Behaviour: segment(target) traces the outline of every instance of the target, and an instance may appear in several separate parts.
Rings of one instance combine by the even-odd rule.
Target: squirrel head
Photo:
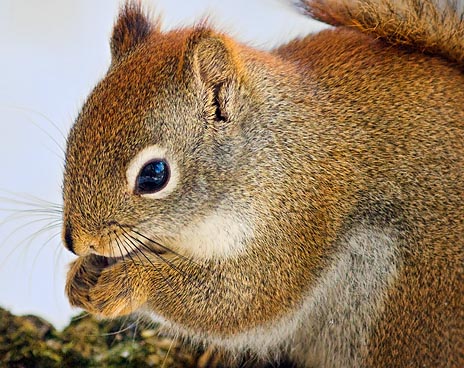
[[[131,312],[142,307],[189,331],[231,334],[273,319],[299,302],[309,277],[307,270],[316,269],[318,249],[307,248],[312,257],[300,258],[301,247],[285,248],[283,242],[298,243],[307,236],[299,231],[285,232],[283,228],[305,228],[296,224],[308,220],[299,215],[303,190],[288,191],[289,181],[302,181],[305,174],[298,166],[310,157],[306,151],[292,149],[287,143],[300,135],[299,129],[285,129],[285,138],[277,141],[276,136],[282,132],[282,124],[289,124],[305,114],[290,105],[303,100],[290,93],[297,75],[275,55],[253,50],[204,25],[162,33],[158,24],[151,24],[135,4],[124,7],[116,24],[111,42],[112,62],[108,72],[91,93],[69,135],[64,176],[64,244],[79,256],[68,273],[67,294],[72,304],[104,316],[113,317]],[[317,218],[325,217],[321,208]]]
[[[244,184],[256,180],[250,175],[249,156],[254,153],[251,141],[244,141],[244,131],[254,129],[250,124],[260,112],[258,107],[263,98],[251,81],[245,62],[239,55],[238,49],[245,48],[224,35],[210,29],[203,24],[193,28],[161,33],[159,23],[152,23],[133,2],[124,7],[115,25],[111,41],[112,62],[107,75],[94,89],[81,111],[68,139],[64,180],[64,238],[66,246],[78,255],[94,253],[106,256],[124,255],[146,237],[183,254],[211,258],[238,251],[241,243],[253,227],[253,201]],[[211,232],[223,239],[222,245],[212,244]],[[138,240],[127,241],[135,236]],[[257,103],[249,104],[251,98]]]

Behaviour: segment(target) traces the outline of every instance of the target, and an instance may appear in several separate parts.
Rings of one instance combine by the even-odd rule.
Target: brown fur
[[[364,300],[372,311],[372,317],[357,314],[358,294],[353,294],[354,307],[340,306],[339,330],[347,320],[354,330],[368,331],[365,344],[345,341],[337,352],[329,334],[319,338],[326,342],[326,352],[318,352],[318,364],[322,366],[463,366],[464,77],[462,73],[463,40],[453,36],[463,31],[461,23],[450,21],[459,17],[448,8],[440,25],[428,1],[420,13],[413,1],[400,2],[397,8],[384,2],[313,2],[308,4],[310,13],[333,24],[356,25],[357,30],[342,27],[293,41],[271,52],[255,51],[205,26],[161,33],[158,26],[151,26],[137,5],[129,5],[121,13],[112,37],[113,61],[107,75],[91,93],[69,136],[64,183],[65,243],[81,257],[70,266],[66,291],[71,303],[108,318],[144,310],[162,316],[168,327],[188,337],[221,344],[220,341],[228,341],[258,327],[267,329],[303,308],[332,265],[349,250],[350,234],[380,232],[391,235],[396,273],[385,277],[372,290],[366,286]],[[231,212],[243,224],[252,223],[252,234],[244,239],[245,251],[222,260],[191,255],[177,236],[190,225],[207,221],[211,213]],[[180,170],[178,187],[164,199],[147,199],[128,191],[126,169],[136,153],[153,143],[167,148]],[[312,331],[296,331],[290,340],[276,345],[300,366],[309,365]],[[358,290],[359,284],[350,284],[353,274],[343,275],[344,282]],[[126,254],[125,247],[137,245],[138,252]],[[148,238],[169,248],[161,252]],[[377,267],[376,258],[359,264]],[[355,264],[361,255],[349,254]],[[432,47],[432,29],[438,32]],[[386,25],[393,22],[394,34]],[[408,22],[418,16],[422,22]],[[233,350],[230,342],[221,343]]]
[[[407,46],[427,53],[438,54],[462,64],[464,60],[464,47],[463,43],[464,35],[463,3],[458,1],[420,0],[301,0],[300,4],[303,9],[313,17],[328,24],[353,28],[382,39],[397,46]]]

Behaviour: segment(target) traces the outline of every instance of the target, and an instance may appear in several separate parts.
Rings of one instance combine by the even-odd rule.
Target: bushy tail
[[[355,28],[365,33],[372,34],[393,44],[412,47],[422,52],[440,55],[464,66],[464,1],[454,0],[297,0],[297,4],[312,17],[326,23],[336,26],[345,26]]]

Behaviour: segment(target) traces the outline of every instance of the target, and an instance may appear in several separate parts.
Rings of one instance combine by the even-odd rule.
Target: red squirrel
[[[246,351],[268,360],[288,358],[298,367],[464,367],[463,247],[464,241],[464,15],[454,1],[382,0],[314,0],[299,3],[304,12],[335,27],[285,44],[270,51],[260,51],[239,42],[205,24],[162,33],[159,22],[151,21],[137,2],[128,2],[121,10],[111,37],[112,61],[108,71],[88,97],[68,137],[63,187],[64,203],[64,246],[79,256],[69,269],[66,290],[71,304],[108,318],[134,313],[158,321],[173,335],[216,346],[237,355]]]

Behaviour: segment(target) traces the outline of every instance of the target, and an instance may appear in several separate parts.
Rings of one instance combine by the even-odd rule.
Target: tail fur
[[[298,4],[307,14],[316,19],[334,26],[344,26],[351,27],[383,39],[392,44],[411,47],[425,53],[436,54],[458,63],[464,66],[464,1],[460,0],[298,0]]]

